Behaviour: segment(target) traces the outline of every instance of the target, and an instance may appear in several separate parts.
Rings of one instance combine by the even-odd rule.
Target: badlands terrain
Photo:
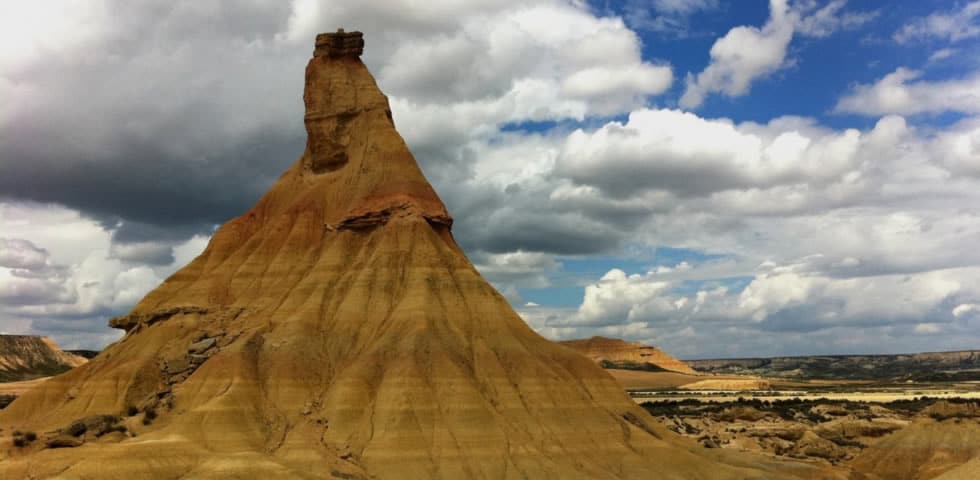
[[[633,358],[653,347],[603,338],[601,344],[615,346],[603,354],[589,355],[606,369],[659,423],[678,434],[698,442],[703,448],[752,452],[778,458],[821,464],[844,479],[972,479],[977,477],[980,454],[980,382],[975,380],[977,352],[946,352],[900,355],[794,357],[690,361],[694,373],[682,373],[651,365],[645,368],[633,363],[604,361],[604,357]],[[589,341],[575,341],[571,345],[581,345]],[[658,349],[661,355],[679,362]]]
[[[251,209],[218,228],[204,252],[145,296],[129,313],[108,322],[126,335],[87,362],[38,344],[8,363],[21,380],[31,364],[45,365],[36,375],[52,374],[50,355],[72,370],[13,389],[18,397],[0,411],[0,478],[131,479],[135,478],[522,479],[875,479],[976,478],[980,427],[976,401],[915,398],[908,403],[794,400],[803,390],[884,388],[889,385],[818,381],[799,376],[717,375],[695,371],[663,351],[645,345],[598,338],[560,345],[538,336],[471,264],[452,237],[453,220],[397,131],[387,99],[360,58],[365,44],[360,32],[319,34],[305,73],[306,150]],[[950,380],[943,388],[966,392],[976,385]]]
[[[853,379],[862,380],[885,379],[920,381],[980,380],[980,349],[966,351],[934,352],[894,355],[845,355],[703,360],[691,360],[686,363],[699,372],[716,374],[736,374],[786,378],[831,379]]]
[[[132,478],[536,479],[651,479],[823,478],[830,474],[823,465],[701,446],[659,424],[591,358],[538,336],[470,263],[452,237],[453,220],[398,133],[388,102],[360,57],[365,43],[360,33],[319,34],[304,76],[306,150],[251,209],[217,229],[203,253],[146,295],[131,312],[108,322],[126,335],[85,364],[35,385],[0,412],[0,478]]]
[[[599,337],[560,343],[580,351],[609,372],[658,423],[704,450],[743,452],[775,460],[783,459],[815,466],[808,473],[827,478],[873,479],[939,479],[977,478],[980,438],[980,384],[973,382],[927,381],[909,382],[909,371],[887,364],[888,358],[901,362],[919,355],[877,356],[876,368],[860,367],[863,380],[814,379],[798,374],[791,378],[696,372],[664,351],[638,343]],[[24,381],[0,383],[0,409],[14,397],[46,381],[47,377]],[[941,378],[962,376],[972,369],[972,357],[964,356],[969,360],[945,365]],[[928,358],[965,358],[959,351],[946,354],[929,353]],[[139,415],[121,422],[132,426],[131,436],[140,428]],[[117,442],[122,433],[110,430],[102,435]],[[18,437],[11,432],[10,442],[26,442],[25,431]],[[35,349],[21,349],[19,354],[36,359]],[[839,370],[838,374],[845,377],[859,376],[857,372]],[[63,438],[66,447],[82,443]],[[754,359],[770,365],[776,359]],[[895,376],[880,375],[884,371],[897,372]],[[96,429],[111,429],[105,425],[95,425]],[[16,357],[8,352],[8,363]],[[54,345],[48,340],[41,345]],[[16,359],[22,365],[26,359]]]

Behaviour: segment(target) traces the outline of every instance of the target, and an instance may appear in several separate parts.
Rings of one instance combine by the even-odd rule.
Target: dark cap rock
[[[363,52],[364,44],[363,33],[358,31],[350,32],[346,32],[342,29],[338,29],[338,31],[333,33],[322,33],[317,35],[315,43],[314,57],[342,58],[342,57],[359,58]]]

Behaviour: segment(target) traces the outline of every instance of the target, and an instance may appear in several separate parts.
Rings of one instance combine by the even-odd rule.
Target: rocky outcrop
[[[931,405],[923,410],[923,414],[937,420],[975,418],[980,418],[980,402],[977,401],[955,402],[940,400]]]
[[[574,349],[587,356],[606,368],[632,369],[653,371],[662,370],[695,375],[697,373],[683,362],[657,348],[637,342],[629,342],[617,339],[596,336],[588,339],[563,341],[559,343],[563,345]]]
[[[126,330],[128,332],[134,328],[148,326],[160,321],[163,321],[176,315],[197,314],[204,314],[208,312],[207,308],[192,306],[177,306],[149,312],[134,313],[112,318],[109,322],[110,327]]]
[[[977,464],[980,460],[980,422],[977,417],[977,406],[975,402],[952,403],[945,401],[939,401],[923,410],[918,417],[907,427],[872,444],[848,464],[852,469],[870,479],[924,480],[934,478],[967,480],[975,478]]]
[[[860,456],[867,447],[887,436],[906,427],[916,413],[853,402],[821,400],[803,401],[791,399],[773,402],[750,399],[721,405],[713,402],[701,403],[697,401],[683,403],[649,402],[644,405],[670,430],[695,439],[706,447],[761,452],[786,458],[803,459],[827,465],[841,465]]]
[[[359,58],[363,52],[364,45],[363,34],[360,32],[346,32],[342,29],[338,29],[337,33],[323,33],[316,36],[314,53],[313,57],[341,58],[345,57],[350,58]]]
[[[0,335],[0,382],[15,382],[59,374],[88,362],[86,358],[63,351],[53,340],[47,337],[24,335]]]

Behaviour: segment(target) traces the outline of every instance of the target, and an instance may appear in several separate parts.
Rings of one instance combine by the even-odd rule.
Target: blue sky
[[[302,73],[314,34],[341,26],[366,33],[365,62],[389,97],[396,125],[454,217],[454,234],[470,258],[534,329],[552,340],[604,335],[651,343],[684,358],[799,354],[931,351],[980,347],[980,92],[980,1],[694,0],[420,2],[375,0],[338,4],[306,0],[233,3],[86,1],[4,2],[0,10],[0,214],[0,332],[49,334],[66,346],[98,348],[119,336],[104,326],[204,248],[214,227],[247,209],[303,151]]]
[[[938,11],[946,11],[965,2],[937,1],[868,1],[846,3],[843,11],[873,15],[872,19],[858,27],[840,30],[823,38],[797,38],[791,43],[789,56],[793,65],[770,77],[760,79],[748,95],[735,98],[714,95],[697,111],[708,117],[726,117],[734,120],[764,122],[781,115],[797,115],[818,118],[822,124],[836,128],[870,128],[876,119],[833,112],[832,108],[842,93],[855,83],[870,83],[901,66],[924,69],[924,79],[941,79],[970,72],[980,59],[967,53],[979,43],[974,39],[957,43],[961,53],[940,62],[930,63],[930,55],[949,46],[946,42],[934,40],[900,43],[890,38],[912,19],[921,18]],[[651,61],[666,60],[680,73],[701,71],[708,63],[708,52],[715,40],[733,27],[745,25],[762,27],[769,15],[768,2],[760,1],[717,2],[715,7],[696,11],[689,18],[690,29],[683,35],[664,34],[631,22],[627,5],[632,2],[590,2],[595,7],[623,17],[637,32],[643,40],[643,56]],[[674,107],[684,88],[683,82],[677,82],[665,96],[655,100],[661,105]],[[951,115],[937,120],[948,123],[962,115]]]
[[[852,26],[840,28],[835,32],[808,38],[795,38],[790,42],[782,68],[755,80],[746,94],[737,96],[713,95],[697,108],[697,114],[709,118],[727,118],[737,122],[766,122],[781,116],[803,116],[831,129],[872,129],[880,117],[835,111],[838,100],[857,84],[871,84],[899,68],[921,69],[921,80],[936,81],[967,76],[977,67],[978,59],[971,51],[977,47],[977,37],[950,42],[937,39],[898,42],[895,37],[905,26],[931,14],[952,12],[967,5],[944,2],[862,2],[852,6],[839,1],[838,13],[860,19]],[[765,2],[688,2],[695,6],[685,12],[656,11],[656,2],[594,2],[590,5],[598,12],[623,18],[642,40],[642,57],[649,62],[671,64],[678,79],[664,94],[648,99],[650,106],[676,109],[685,89],[684,73],[704,71],[710,60],[708,52],[719,37],[737,26],[764,26],[769,16],[769,5]],[[727,253],[711,252],[668,245],[634,245],[626,248],[630,255],[577,257],[556,257],[562,268],[549,275],[550,284],[543,288],[517,288],[517,296],[535,306],[570,308],[581,305],[582,287],[612,268],[620,269],[629,275],[640,275],[660,267],[670,267],[684,262],[694,265],[725,257]],[[672,290],[680,294],[689,293],[714,285],[725,285],[732,294],[738,294],[751,282],[752,276],[735,275],[728,277],[686,280],[673,286]],[[967,114],[955,111],[942,111],[908,116],[920,128],[941,129],[962,120]],[[538,132],[557,127],[555,123],[538,124],[533,123],[509,126],[515,130]],[[659,18],[668,18],[689,28],[672,30],[650,23]],[[810,11],[828,7],[828,3],[813,3]],[[837,353],[853,350],[829,348]],[[623,117],[611,117],[615,121],[624,122]],[[803,353],[819,353],[813,348]]]

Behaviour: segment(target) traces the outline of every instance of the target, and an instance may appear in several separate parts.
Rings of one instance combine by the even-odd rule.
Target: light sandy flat
[[[724,376],[720,375],[708,377],[672,372],[655,372],[619,369],[610,369],[606,370],[627,390],[663,389],[680,388],[690,389],[693,384],[697,390],[757,390],[769,388],[769,381],[754,377],[730,375]]]
[[[969,392],[952,390],[940,390],[930,391],[914,390],[916,391],[876,392],[842,392],[838,393],[820,392],[773,392],[779,394],[769,395],[753,395],[749,398],[765,401],[785,400],[789,398],[842,400],[885,403],[900,400],[910,400],[916,397],[925,396],[939,398],[961,398],[980,399],[980,391]],[[656,401],[696,399],[706,402],[731,402],[748,395],[744,393],[717,395],[707,391],[693,391],[689,394],[682,393],[663,395],[644,395],[638,391],[631,394],[637,403],[641,403],[652,400]]]

